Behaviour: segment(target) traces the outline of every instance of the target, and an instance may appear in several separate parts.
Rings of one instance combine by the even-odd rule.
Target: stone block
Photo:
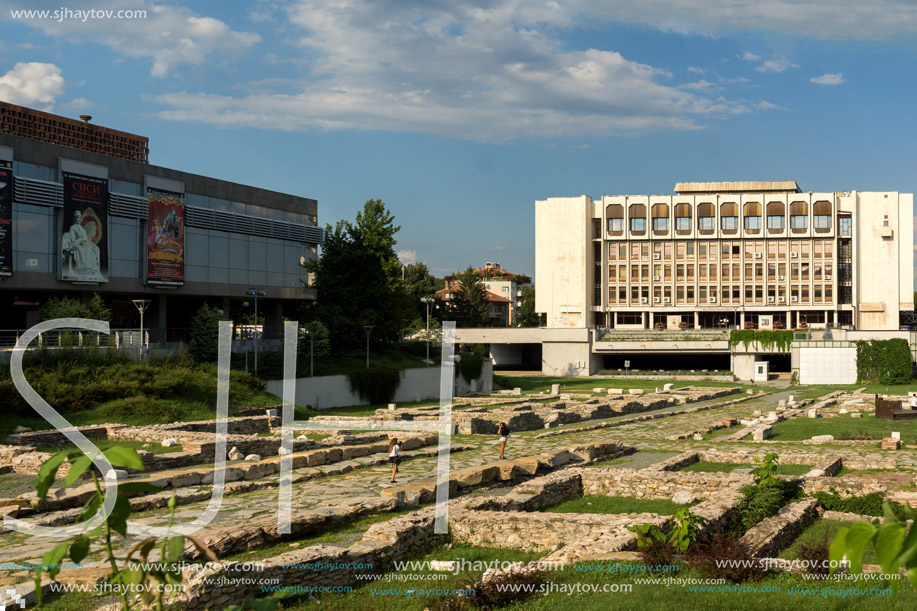
[[[674,389],[674,384],[670,383],[666,383],[665,385],[664,383],[663,390],[666,391],[673,391]]]
[[[702,434],[700,433],[696,433],[693,435],[693,439],[695,440],[702,441],[704,438]]]
[[[834,440],[834,439],[833,435],[816,435],[818,436],[812,436],[811,441],[820,442],[829,442]]]
[[[632,395],[641,395],[644,393],[644,389],[634,388],[636,389],[630,389],[629,388],[628,393]]]
[[[756,428],[753,432],[753,441],[763,441],[771,437],[773,429],[774,427],[767,426]]]
[[[778,401],[778,407],[786,407],[786,403],[787,403],[785,399],[782,399]]]
[[[261,460],[262,458],[260,455],[256,454],[250,454],[246,456],[245,456],[244,460],[250,462],[256,462]]]
[[[229,460],[243,460],[244,456],[235,446],[229,450],[228,456]]]
[[[819,416],[818,410],[815,408],[811,408],[806,411],[808,419],[809,418],[818,418]]]
[[[242,469],[234,467],[227,467],[225,470],[225,482],[237,481],[243,479],[245,471]],[[201,476],[200,484],[211,485],[214,483],[215,471],[209,471]]]
[[[535,475],[540,468],[545,468],[546,464],[545,462],[537,457],[527,457],[514,460],[513,463],[523,475],[530,476]]]
[[[892,432],[891,435],[891,439],[901,440],[901,433],[899,432]]]
[[[844,408],[842,408],[838,410],[839,415],[840,414],[847,414],[848,412],[848,410]]]
[[[178,445],[178,441],[173,438],[169,438],[164,440],[161,442],[162,447],[173,447],[177,445]]]
[[[901,446],[901,442],[900,439],[895,439],[887,438],[882,440],[882,446],[881,446],[883,450],[899,450]]]
[[[455,481],[460,489],[461,488],[476,486],[490,482],[498,478],[501,470],[498,465],[484,465],[486,466],[471,467],[455,471],[450,474],[450,479]]]
[[[762,414],[761,410],[754,410],[752,413],[752,417],[760,417]]]
[[[795,404],[795,395],[789,395],[788,400],[788,404],[791,405]]]
[[[860,412],[853,412],[850,414],[851,418],[860,418],[862,417],[862,413]]]
[[[550,391],[552,395],[556,395],[560,393],[560,385],[558,384],[552,384],[551,389],[551,391]]]
[[[517,396],[521,396],[523,393],[521,387],[517,387],[513,389],[513,395]]]
[[[686,491],[679,491],[671,499],[672,503],[677,504],[688,504],[692,503],[696,500],[696,496],[690,492]]]
[[[326,450],[326,463],[332,463],[341,461],[343,452],[341,448],[330,448]]]
[[[317,450],[309,452],[305,455],[307,458],[307,466],[309,467],[322,466],[326,464],[327,450]]]

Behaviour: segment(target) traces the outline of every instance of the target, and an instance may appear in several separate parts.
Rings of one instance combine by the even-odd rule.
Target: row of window
[[[834,290],[831,284],[798,284],[773,286],[775,285],[725,285],[720,287],[711,285],[666,287],[633,286],[629,288],[623,287],[609,287],[609,305],[629,305],[634,306],[667,304],[686,305],[731,304],[831,304],[834,300]]]
[[[718,274],[723,281],[750,281],[768,280],[782,282],[787,280],[794,281],[822,280],[829,281],[833,280],[834,265],[830,263],[770,263],[744,264],[744,276],[742,274],[743,268],[740,263],[726,264],[700,264],[696,265],[697,279],[701,281],[716,281]],[[695,278],[695,264],[672,264],[635,265],[609,265],[608,281],[613,284],[631,282],[649,282],[651,270],[653,282],[672,282],[674,267],[675,280],[693,282]]]
[[[789,252],[789,258],[810,259],[832,259],[835,251],[833,239],[815,239],[811,240],[781,240],[699,241],[613,242],[608,243],[608,261],[632,261],[647,260],[652,256],[653,260],[671,260],[673,256],[677,260],[694,259],[705,260],[709,258],[726,260],[743,258],[748,259],[786,259]]]
[[[744,205],[742,221],[745,232],[760,233],[765,218],[768,231],[772,233],[783,232],[786,226],[786,205],[780,201],[767,204],[766,215],[762,215],[761,203],[749,202]],[[608,232],[614,235],[623,235],[627,219],[630,232],[638,235],[646,232],[648,216],[646,204],[630,204],[626,214],[622,204],[611,204],[606,207],[606,226]],[[694,217],[691,204],[683,203],[674,205],[674,219],[670,217],[670,207],[667,203],[652,204],[650,219],[655,234],[668,233],[673,220],[676,233],[690,233]],[[832,224],[832,204],[827,201],[819,201],[812,205],[812,225],[817,232],[829,232]],[[807,230],[809,222],[809,206],[808,202],[796,201],[789,205],[789,226],[792,231],[799,232]],[[719,208],[720,230],[729,233],[736,233],[739,228],[739,206],[735,203],[722,203]],[[697,230],[701,232],[713,232],[716,227],[716,209],[712,203],[702,203],[696,207]],[[840,217],[838,231],[839,235],[849,236],[852,230],[851,217]]]

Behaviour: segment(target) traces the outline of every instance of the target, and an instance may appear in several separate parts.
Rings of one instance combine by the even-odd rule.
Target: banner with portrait
[[[12,276],[13,268],[12,221],[13,178],[12,162],[0,160],[0,277],[7,277]]]
[[[148,199],[147,272],[147,281],[152,284],[180,285],[184,284],[185,238],[185,211],[184,194],[151,187],[147,188]]]
[[[65,281],[95,283],[107,282],[109,269],[108,252],[108,179],[85,176],[63,171],[64,197],[61,249],[61,279]]]

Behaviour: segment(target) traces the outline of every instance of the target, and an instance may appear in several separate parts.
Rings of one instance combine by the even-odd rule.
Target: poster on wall
[[[61,249],[61,280],[76,282],[101,283],[108,281],[108,225],[107,221],[108,183],[107,179],[98,178],[63,172],[64,198]]]
[[[12,224],[13,175],[12,162],[0,160],[0,277],[7,277],[12,276],[13,267]]]
[[[147,244],[147,280],[149,284],[182,285],[184,280],[185,241],[184,237],[185,223],[185,213],[184,194],[148,187],[148,207],[149,214]]]

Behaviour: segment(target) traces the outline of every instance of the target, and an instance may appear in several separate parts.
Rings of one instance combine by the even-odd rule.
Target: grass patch
[[[917,420],[889,421],[875,418],[873,414],[865,413],[861,418],[852,418],[848,415],[840,415],[835,418],[808,418],[800,417],[779,422],[774,425],[772,439],[780,441],[790,441],[805,440],[817,435],[833,435],[835,439],[879,439],[890,437],[891,432],[896,431],[901,432],[903,441],[906,438],[912,440],[917,438]]]
[[[543,510],[544,512],[558,513],[609,514],[638,513],[652,513],[660,515],[673,515],[679,509],[697,504],[679,505],[668,499],[640,499],[625,497],[595,496],[585,496],[580,498],[567,501]]]
[[[591,468],[613,466],[623,466],[637,464],[648,467],[647,462],[648,460],[650,465],[656,463],[678,454],[674,452],[637,451],[633,453],[613,458],[603,460],[584,466],[584,468]],[[653,457],[659,457],[659,461],[653,461]]]
[[[115,446],[125,447],[136,450],[141,450],[155,454],[165,454],[183,451],[180,444],[169,447],[165,447],[156,442],[132,441],[101,439],[96,440],[91,440],[94,445],[103,451]],[[65,450],[77,449],[75,445],[70,444],[63,446],[58,446],[43,448],[38,448],[43,452],[56,453]]]
[[[790,559],[799,559],[799,547],[804,543],[816,543],[822,539],[827,532],[829,543],[833,541],[838,531],[842,527],[850,527],[853,522],[835,520],[819,519],[809,526],[803,532],[790,547],[784,550],[780,555],[781,558]],[[877,564],[874,546],[868,544],[863,559],[863,564]]]
[[[663,384],[667,382],[673,383],[675,389],[687,386],[720,387],[740,387],[744,390],[757,387],[730,382],[714,381],[696,381],[621,379],[607,379],[595,377],[581,378],[545,376],[504,376],[494,374],[494,383],[505,389],[521,388],[525,394],[535,394],[545,391],[549,392],[553,384],[559,384],[561,388],[561,393],[571,391],[592,393],[592,388],[620,388],[625,389],[636,388],[649,389],[662,388]]]
[[[738,468],[753,468],[758,465],[746,463],[716,462],[700,461],[679,470],[686,472],[727,473]],[[813,467],[809,465],[789,464],[778,464],[776,474],[789,475],[802,475],[810,471]]]

